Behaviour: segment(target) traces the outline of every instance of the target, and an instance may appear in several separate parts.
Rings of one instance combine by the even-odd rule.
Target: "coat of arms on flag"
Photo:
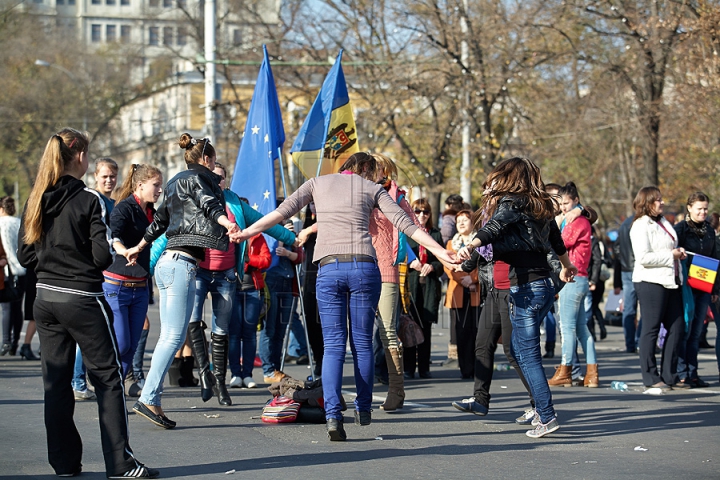
[[[700,255],[695,254],[692,259],[688,272],[688,285],[698,290],[711,293],[716,279],[718,267],[720,263],[720,260]]]

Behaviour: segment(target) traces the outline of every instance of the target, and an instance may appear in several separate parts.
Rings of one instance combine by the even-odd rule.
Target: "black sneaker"
[[[710,386],[711,385],[698,377],[698,378],[695,379],[691,379],[689,383],[690,383],[691,388],[706,388]]]
[[[60,477],[73,477],[78,476],[81,474],[82,470],[81,466],[80,468],[79,466],[76,470],[68,473],[58,473],[57,476]]]
[[[355,411],[355,415],[354,416],[356,425],[366,426],[371,424],[371,412],[365,412]]]
[[[147,419],[156,425],[162,428],[168,429],[172,429],[176,426],[176,422],[171,420],[164,415],[160,415],[153,412],[144,404],[138,401],[133,407],[133,411],[137,414]]]
[[[469,398],[460,400],[452,403],[453,407],[463,412],[472,413],[476,415],[483,416],[487,415],[488,411],[488,407],[483,405],[476,401],[474,397]]]
[[[344,428],[342,419],[328,419],[326,424],[327,432],[330,441],[345,441],[347,437]]]
[[[140,478],[157,478],[159,475],[159,471],[156,469],[152,469],[140,464],[140,465],[132,469],[120,474],[114,475],[110,475],[106,478],[113,479]]]

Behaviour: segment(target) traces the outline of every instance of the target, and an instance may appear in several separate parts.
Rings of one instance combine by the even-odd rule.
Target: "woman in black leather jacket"
[[[698,362],[699,344],[708,308],[711,302],[717,301],[720,284],[720,276],[716,276],[715,282],[710,293],[692,287],[694,309],[694,313],[684,338],[680,340],[677,370],[679,381],[675,386],[680,387],[685,386],[694,388],[701,387],[705,388],[710,385],[698,376]],[[678,239],[678,247],[684,248],[690,257],[693,253],[713,258],[718,258],[718,252],[716,248],[715,233],[707,219],[708,213],[709,199],[703,192],[696,192],[689,196],[686,207],[687,211],[686,219],[674,226]],[[691,258],[687,260],[688,267],[693,259]],[[683,281],[687,282],[687,275]]]
[[[476,224],[488,221],[477,233],[470,245],[459,250],[458,255],[461,259],[470,259],[473,249],[483,245],[492,244],[493,259],[509,264],[510,296],[509,305],[512,328],[511,354],[517,359],[535,401],[537,417],[531,422],[537,426],[525,434],[532,438],[539,438],[559,428],[548,383],[542,366],[540,346],[540,324],[552,305],[555,292],[547,257],[550,247],[558,254],[563,266],[559,276],[562,281],[571,282],[578,269],[570,262],[554,217],[555,205],[551,196],[545,191],[538,167],[528,159],[515,157],[500,163],[487,177],[483,199]]]
[[[176,352],[184,342],[195,299],[195,277],[199,261],[204,259],[205,248],[227,250],[229,240],[235,240],[240,231],[237,225],[226,216],[224,195],[219,186],[220,177],[212,172],[215,166],[216,152],[208,139],[196,140],[185,132],[180,138],[179,144],[185,151],[185,159],[188,169],[174,176],[167,184],[163,204],[158,208],[153,221],[146,231],[144,237],[137,246],[127,250],[125,254],[129,264],[134,264],[140,251],[165,232],[167,239],[167,245],[155,268],[155,276],[160,296],[159,304],[161,327],[160,337],[155,349],[150,370],[139,401],[134,405],[133,410],[156,425],[166,429],[173,428],[176,424],[164,415],[161,406],[161,398],[164,378]],[[208,368],[200,378],[203,398],[210,398],[213,394],[214,378]]]

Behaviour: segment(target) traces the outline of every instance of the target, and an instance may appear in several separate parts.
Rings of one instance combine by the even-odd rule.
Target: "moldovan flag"
[[[343,50],[338,55],[335,63],[325,79],[321,89],[308,114],[291,149],[291,153],[295,163],[306,178],[337,172],[339,168],[350,155],[359,151],[356,128],[345,79],[341,64]]]
[[[709,293],[711,292],[715,281],[720,260],[704,256],[695,254],[690,265],[688,275],[688,284],[693,288]]]

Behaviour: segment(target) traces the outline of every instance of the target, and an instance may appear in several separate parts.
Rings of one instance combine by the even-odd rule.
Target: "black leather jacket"
[[[229,242],[226,229],[216,222],[221,216],[226,215],[224,195],[219,185],[221,178],[202,165],[190,164],[188,169],[177,174],[166,185],[163,202],[155,214],[153,223],[147,228],[144,238],[149,244],[165,232],[168,240],[166,249],[185,246],[208,248],[227,251]]]
[[[545,221],[537,220],[524,212],[526,201],[521,197],[506,196],[501,199],[492,218],[478,231],[477,236],[486,245],[492,243],[494,258],[501,259],[506,254],[513,252],[530,252],[547,254],[552,247],[558,255],[564,254],[566,250],[556,223],[552,220]]]

